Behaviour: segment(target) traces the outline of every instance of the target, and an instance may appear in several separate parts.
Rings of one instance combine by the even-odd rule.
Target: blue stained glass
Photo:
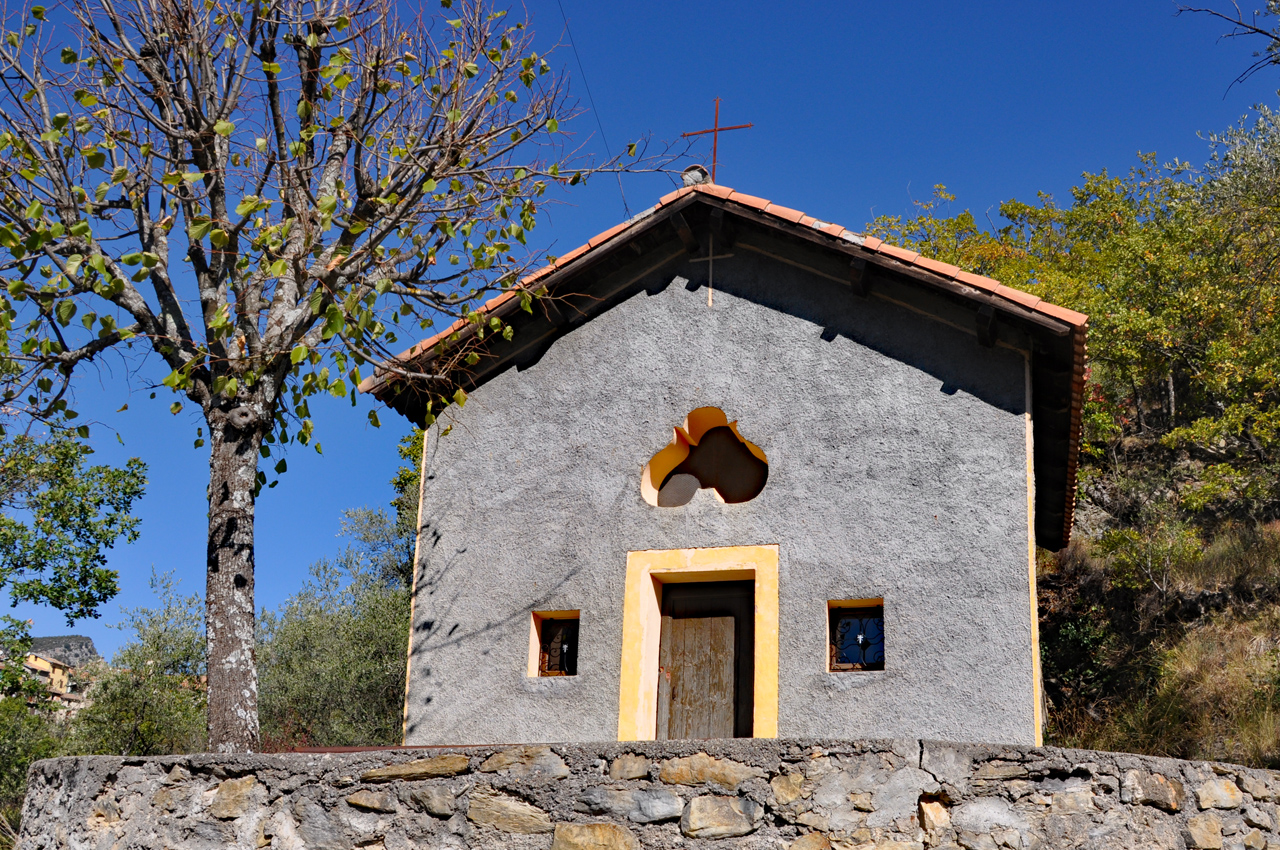
[[[862,609],[835,613],[833,641],[834,649],[833,668],[854,669],[882,669],[884,662],[884,631],[883,612],[878,609]]]

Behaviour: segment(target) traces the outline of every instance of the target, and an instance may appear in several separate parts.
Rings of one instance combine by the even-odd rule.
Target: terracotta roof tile
[[[956,280],[961,283],[989,292],[994,292],[1001,284],[994,279],[964,271],[960,271],[956,276]]]
[[[960,271],[959,267],[946,263],[930,259],[921,255],[913,262],[917,266],[949,278],[954,278]]]
[[[839,238],[846,230],[843,226],[836,224],[827,224],[821,228],[822,232],[826,233],[837,238]]]
[[[591,248],[589,244],[578,246],[565,254],[558,257],[553,265],[558,269],[562,267],[578,257],[586,253]]]
[[[726,199],[733,194],[734,190],[728,187],[707,183],[703,184],[698,184],[694,187],[695,191],[722,199]]]
[[[749,206],[762,211],[771,203],[766,199],[761,198],[734,191],[727,199],[733,202]]]
[[[864,247],[872,251],[878,251],[884,241],[875,236],[865,236],[863,248]]]
[[[692,187],[682,187],[671,192],[661,197],[658,202],[659,207],[669,204],[693,191]]]
[[[885,243],[880,245],[877,249],[877,252],[883,254],[899,259],[908,264],[915,264],[915,261],[920,257],[920,253]]]
[[[793,223],[799,222],[805,215],[803,212],[771,203],[764,208],[764,212]]]
[[[995,293],[999,296],[1015,302],[1032,309],[1034,309],[1043,300],[1038,296],[1000,284],[995,289]]]
[[[803,215],[802,216],[798,223],[803,226],[812,227],[816,229],[820,229],[818,225],[822,224],[819,220],[811,216]]]
[[[594,237],[587,243],[590,248],[594,248],[630,227],[630,222],[623,222],[613,227]]]
[[[1079,312],[1058,306],[1048,302],[1042,301],[1036,307],[1037,311],[1077,327],[1082,327],[1087,324],[1088,316]]]

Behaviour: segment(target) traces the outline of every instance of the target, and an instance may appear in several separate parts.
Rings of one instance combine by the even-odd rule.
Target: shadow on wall
[[[446,581],[450,573],[467,570],[466,548],[446,552],[440,549],[441,535],[438,530],[448,512],[425,519],[419,532],[421,536],[420,561],[414,587],[414,616],[411,626],[410,676],[418,710],[434,702],[434,690],[447,687],[433,675],[431,664],[432,653],[446,647],[457,646],[478,640],[487,648],[494,645],[495,637],[511,628],[526,629],[532,610],[547,609],[582,570],[577,566],[571,567],[542,593],[524,605],[505,611],[489,608],[490,617],[481,624],[465,627],[455,610],[461,594],[455,590],[452,596],[442,594],[444,587],[458,587],[459,581]],[[414,711],[410,711],[405,723],[405,740],[411,740],[422,724]],[[428,469],[435,469],[434,457],[438,449],[437,441],[428,441]],[[434,473],[428,473],[428,482],[434,478]]]

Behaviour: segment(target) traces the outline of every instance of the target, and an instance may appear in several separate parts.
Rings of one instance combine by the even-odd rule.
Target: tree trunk
[[[213,752],[253,752],[259,745],[258,687],[255,657],[254,559],[255,483],[262,437],[261,418],[246,406],[229,411],[211,410],[208,418],[211,439],[207,559],[206,620],[208,656],[208,720],[209,746]]]

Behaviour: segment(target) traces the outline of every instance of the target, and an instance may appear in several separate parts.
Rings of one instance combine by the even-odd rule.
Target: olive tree
[[[437,16],[383,0],[74,0],[53,10],[35,6],[10,14],[0,37],[0,269],[7,285],[0,309],[15,369],[5,377],[5,403],[35,416],[68,415],[69,386],[79,367],[110,351],[159,358],[163,385],[176,394],[172,411],[192,404],[202,418],[196,443],[210,447],[206,609],[210,746],[219,751],[248,751],[258,746],[257,681],[254,660],[254,510],[269,474],[259,464],[291,443],[313,443],[312,404],[318,394],[354,398],[362,367],[396,352],[401,338],[447,320],[483,321],[482,333],[512,333],[500,322],[479,316],[479,301],[514,285],[535,258],[523,247],[552,181],[578,182],[561,122],[570,110],[563,80],[534,49],[531,31],[480,0],[441,0]]]

